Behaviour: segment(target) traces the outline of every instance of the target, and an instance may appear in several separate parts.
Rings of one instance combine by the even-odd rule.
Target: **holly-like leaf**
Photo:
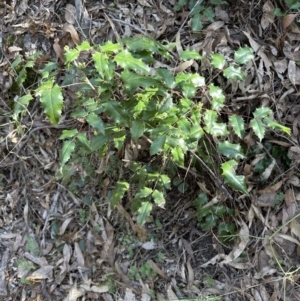
[[[67,138],[73,138],[78,132],[78,130],[77,129],[73,129],[71,130],[63,130],[62,134],[60,135],[59,139],[63,140]]]
[[[203,12],[204,16],[211,22],[212,22],[213,24],[214,20],[215,15],[213,10],[212,7],[211,8],[210,6],[206,8]]]
[[[123,197],[125,192],[129,189],[129,183],[128,183],[124,181],[119,181],[116,183],[116,187],[112,190],[111,196],[110,203],[111,208],[114,209],[117,204],[119,204],[119,203]]]
[[[63,145],[61,151],[61,166],[63,167],[68,160],[70,159],[71,155],[73,152],[75,148],[75,144],[74,141],[70,140],[67,140],[63,142]]]
[[[206,216],[205,221],[205,222],[200,224],[201,228],[205,231],[208,231],[212,229],[217,225],[217,220],[218,222],[219,218],[218,216],[213,214],[210,214]]]
[[[131,134],[134,141],[137,141],[144,133],[145,129],[145,125],[143,121],[137,120],[133,120],[132,123],[132,125],[130,129]]]
[[[258,108],[255,108],[257,109],[253,112],[253,116],[256,118],[263,118],[268,117],[271,113],[272,112],[270,108],[266,107],[262,107]]]
[[[90,144],[87,138],[86,133],[81,133],[83,132],[79,133],[76,137],[81,146],[86,150],[84,151],[91,152],[91,149]]]
[[[225,65],[226,61],[224,56],[220,54],[216,53],[218,54],[212,54],[211,57],[211,63],[213,67],[219,69],[223,69],[223,68]]]
[[[241,64],[245,64],[254,59],[254,56],[252,48],[248,47],[241,47],[235,52],[234,57],[235,62]]]
[[[165,203],[165,199],[163,193],[157,190],[154,190],[152,196],[155,203],[156,204],[161,207],[163,207],[163,206]]]
[[[127,50],[123,50],[115,56],[114,61],[120,66],[124,69],[130,69],[136,72],[139,72],[143,74],[149,74],[150,72],[150,68],[140,59],[134,58],[131,53]]]
[[[162,68],[158,68],[160,69],[157,69],[157,74],[161,77],[163,81],[167,86],[167,87],[172,89],[176,86],[175,85],[174,77],[171,71],[167,69]]]
[[[229,118],[230,123],[234,132],[238,137],[242,138],[242,136],[244,133],[244,121],[242,117],[234,114],[235,115],[231,115]]]
[[[225,141],[218,144],[217,147],[219,153],[231,159],[240,159],[244,158],[241,147],[239,144],[231,144],[230,142],[226,141]]]
[[[240,175],[236,175],[234,168],[235,165],[237,165],[237,162],[233,160],[229,160],[231,161],[226,162],[221,165],[223,172],[222,174],[226,184],[227,184],[232,188],[236,190],[240,191],[248,195],[248,193],[246,185],[245,177]]]
[[[91,50],[92,47],[91,46],[89,42],[87,41],[83,41],[79,46],[78,44],[76,48],[80,51],[87,51]]]
[[[209,133],[211,133],[211,130],[216,122],[217,117],[217,113],[215,111],[211,110],[206,110],[204,114],[204,121],[205,125],[204,129]]]
[[[95,52],[92,56],[94,63],[95,61],[95,66],[97,70],[102,78],[108,81],[112,80],[114,75],[114,64],[112,64],[109,60],[107,55],[99,52]]]
[[[277,129],[289,135],[290,135],[291,131],[291,129],[280,124],[276,122],[275,121],[268,118],[264,118],[264,120],[263,120],[267,125],[268,126],[273,129]]]
[[[65,64],[67,65],[71,63],[72,62],[77,59],[80,53],[81,52],[77,49],[76,48],[72,49],[69,49],[66,45],[65,50],[66,50],[64,54],[65,56]]]
[[[14,111],[14,115],[13,115],[15,120],[19,119],[18,118],[18,116],[21,112],[26,111],[28,105],[33,98],[31,94],[30,93],[18,98],[15,102]]]
[[[152,210],[152,204],[150,202],[146,201],[144,203],[143,201],[138,211],[137,222],[141,227],[146,222],[148,217],[149,217]]]
[[[98,115],[93,112],[87,116],[87,122],[93,127],[100,133],[104,135],[105,133],[105,128],[104,124],[102,120]]]
[[[243,71],[242,73],[241,67],[236,67],[232,65],[231,65],[223,71],[223,74],[226,78],[236,80],[244,80],[246,76],[244,73]]]
[[[103,105],[105,112],[107,112],[112,119],[113,117],[114,122],[118,124],[123,124],[127,125],[129,121],[128,118],[129,118],[128,114],[118,101],[110,101],[108,102],[103,104]]]
[[[213,85],[215,84],[210,84],[209,87],[209,94],[212,98],[212,109],[216,111],[217,111],[223,108],[224,106],[225,97],[223,93],[223,90],[219,87]]]
[[[175,147],[173,147],[171,151],[172,155],[173,161],[180,166],[184,166],[184,154],[182,149],[178,145]]]
[[[151,145],[150,150],[150,155],[152,156],[158,153],[165,148],[164,147],[166,141],[166,137],[165,135],[161,135],[154,139],[154,140]]]
[[[190,60],[193,59],[202,59],[202,57],[197,51],[193,50],[187,50],[189,49],[182,51],[180,54],[180,59],[184,61]]]
[[[46,114],[50,120],[52,124],[57,125],[59,121],[61,115],[63,102],[63,99],[61,87],[59,87],[56,83],[54,86],[54,79],[51,79],[43,84],[34,91],[36,91],[36,95],[40,97],[40,100],[44,108],[44,110]]]
[[[110,41],[107,42],[103,45],[100,46],[100,48],[102,52],[112,54],[110,53],[115,53],[119,52],[122,48],[120,44],[118,43],[113,43]]]
[[[265,126],[261,120],[260,122],[260,120],[255,118],[250,121],[250,124],[258,138],[259,138],[260,142],[264,137],[265,133]]]
[[[137,53],[146,50],[151,52],[152,53],[159,53],[159,51],[162,47],[162,45],[157,41],[156,40],[146,36],[141,36],[143,37],[126,37],[120,40],[128,47],[130,51]]]
[[[153,190],[152,189],[148,187],[145,187],[141,189],[136,193],[135,198],[145,198],[152,194]]]
[[[191,21],[191,25],[192,29],[194,32],[197,31],[201,31],[203,27],[203,24],[202,23],[200,14],[196,14],[192,17]]]

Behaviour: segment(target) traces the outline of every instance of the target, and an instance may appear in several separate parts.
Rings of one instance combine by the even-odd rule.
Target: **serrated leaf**
[[[241,64],[245,64],[254,59],[254,56],[252,48],[248,47],[241,47],[235,52],[234,57],[235,62]]]
[[[87,138],[85,133],[79,133],[76,137],[82,147],[88,152],[92,151],[91,150],[90,144]]]
[[[29,93],[17,99],[14,106],[14,119],[17,120],[19,114],[27,109],[27,107],[32,99],[33,99],[32,95]]]
[[[218,152],[223,155],[231,159],[240,159],[244,158],[241,147],[239,144],[231,144],[230,142],[226,141],[222,142],[220,142],[217,146]]]
[[[80,51],[78,49],[74,48],[75,49],[70,49],[67,47],[65,47],[65,51],[66,50],[64,54],[65,56],[65,64],[68,64],[72,62],[77,59],[80,53]]]
[[[223,74],[226,78],[236,80],[244,80],[246,76],[244,73],[243,71],[242,73],[241,67],[236,67],[232,65],[231,65],[223,71]]]
[[[133,122],[132,120],[132,125],[130,129],[131,134],[134,141],[137,141],[144,133],[145,129],[145,125],[143,121],[138,120],[134,120]]]
[[[174,162],[175,163],[180,166],[184,166],[184,155],[183,151],[180,146],[176,145],[178,146],[173,147],[171,151],[172,155],[172,158]]]
[[[36,95],[40,97],[40,100],[44,108],[44,111],[50,120],[52,124],[57,125],[59,121],[61,115],[63,102],[63,99],[61,87],[59,87],[56,83],[53,87],[54,81],[54,79],[51,79],[43,84],[34,91],[36,91]]]
[[[222,174],[224,178],[226,184],[227,184],[232,188],[236,190],[240,191],[248,195],[248,193],[246,185],[245,177],[240,175],[236,175],[234,168],[235,165],[237,165],[237,162],[233,160],[229,160],[231,161],[226,162],[221,165],[223,172]]]
[[[92,55],[92,56],[94,63],[95,61],[95,66],[97,70],[102,78],[108,81],[112,80],[114,75],[114,64],[110,63],[112,62],[108,60],[108,56],[107,55],[102,53],[97,52]]]
[[[271,113],[272,112],[270,108],[266,107],[262,107],[258,108],[255,108],[257,109],[253,112],[253,116],[256,118],[263,118],[268,117]]]
[[[102,120],[98,115],[93,112],[87,116],[87,122],[93,127],[100,133],[104,135],[105,133],[105,128],[104,124]]]
[[[111,118],[113,118],[114,122],[118,124],[123,124],[127,125],[129,121],[128,118],[129,117],[128,114],[118,101],[110,101],[108,102],[103,104],[104,110],[104,111],[108,113]]]
[[[223,90],[219,87],[213,85],[215,84],[210,84],[209,87],[209,94],[212,98],[212,109],[216,111],[220,110],[224,105],[225,97],[223,93]]]
[[[153,78],[148,77],[131,72],[130,71],[126,69],[121,74],[121,78],[125,85],[124,86],[126,90],[127,90],[133,94],[138,87],[145,87],[143,88],[150,87],[160,87],[161,85],[159,81]]]
[[[165,199],[163,193],[157,190],[154,190],[152,196],[155,203],[157,205],[161,207],[163,207],[163,206],[165,203]]]
[[[277,129],[289,135],[291,134],[291,129],[280,124],[276,122],[275,121],[268,118],[264,118],[263,120],[267,125],[268,126],[273,129]]]
[[[255,134],[256,134],[260,141],[264,138],[265,132],[265,124],[264,126],[263,122],[258,119],[252,119],[250,122],[251,127],[252,127]]]
[[[200,224],[201,228],[205,231],[208,231],[214,228],[217,224],[217,222],[219,219],[217,215],[209,214],[211,215],[207,215],[205,219],[205,222]]]
[[[202,192],[201,192],[193,202],[194,205],[196,206],[197,210],[202,208],[204,205],[208,203],[208,198],[206,193]]]
[[[118,43],[113,43],[110,41],[107,42],[103,45],[100,46],[101,51],[107,53],[116,53],[122,49],[121,45]]]
[[[74,129],[70,130],[63,130],[62,134],[60,135],[59,139],[64,140],[62,139],[70,138],[74,137],[78,132],[78,130],[77,129]]]
[[[161,77],[163,81],[167,86],[167,87],[171,88],[171,89],[175,87],[175,84],[174,77],[171,71],[167,69],[162,68],[158,68],[160,69],[157,69],[157,74]]]
[[[80,51],[87,51],[91,50],[92,47],[91,46],[89,42],[87,41],[83,41],[79,46],[78,44],[76,48]]]
[[[124,181],[119,181],[116,183],[116,187],[112,190],[110,201],[110,205],[113,210],[118,203],[119,205],[119,203],[123,197],[125,192],[129,189],[129,183],[128,183]]]
[[[226,61],[224,56],[220,54],[216,53],[218,54],[212,54],[211,57],[211,63],[213,67],[219,69],[223,69],[223,68],[225,65]]]
[[[203,27],[203,24],[202,23],[200,14],[196,14],[192,17],[191,21],[191,25],[192,31],[201,31]]]
[[[70,159],[71,155],[73,152],[75,148],[75,142],[71,140],[67,140],[63,142],[63,145],[61,151],[61,166],[63,167],[68,160]]]
[[[180,54],[180,59],[184,61],[185,61],[193,59],[202,59],[202,56],[199,54],[200,53],[194,50],[187,50],[189,49],[182,51]]]
[[[229,117],[230,122],[234,132],[238,137],[242,138],[242,136],[244,133],[244,121],[242,117],[234,114]]]
[[[152,210],[152,204],[150,202],[146,201],[147,202],[142,202],[142,203],[139,209],[138,208],[137,223],[141,226],[146,222],[148,217],[149,217]]]
[[[171,187],[171,182],[170,178],[166,175],[160,175],[159,178],[159,182],[163,185],[165,189],[170,189]]]
[[[48,62],[45,66],[41,72],[43,80],[44,79],[48,78],[53,71],[57,71],[58,65],[58,63],[56,62]]]
[[[128,47],[128,49],[131,51],[136,53],[144,50],[150,51],[152,53],[159,53],[159,49],[162,47],[160,43],[160,42],[157,41],[149,37],[143,36],[141,37],[126,37],[120,40]]]
[[[140,72],[144,74],[146,74],[150,73],[150,68],[144,63],[143,63],[141,59],[137,59],[133,57],[131,53],[127,50],[123,50],[115,56],[114,61],[120,66],[124,69],[130,69],[136,72]]]
[[[210,133],[211,130],[216,122],[217,117],[217,113],[215,111],[211,110],[206,110],[204,114],[204,122],[206,126],[205,125],[205,130]]]
[[[136,193],[135,198],[145,198],[152,194],[153,190],[152,189],[148,187],[145,187],[141,189]]]
[[[165,148],[164,147],[166,141],[166,137],[165,135],[161,135],[161,136],[156,137],[153,141],[150,148],[150,155],[152,156],[158,153]]]
[[[214,22],[214,19],[215,15],[213,10],[212,7],[210,7],[210,6],[206,8],[203,12],[204,16],[211,22]]]

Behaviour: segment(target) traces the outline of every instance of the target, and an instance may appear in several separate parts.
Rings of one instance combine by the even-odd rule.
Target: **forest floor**
[[[197,1],[155,0],[121,1],[86,1],[74,0],[72,4],[62,0],[19,0],[0,3],[0,46],[2,53],[0,62],[0,300],[63,300],[67,301],[86,300],[144,300],[249,300],[253,301],[300,300],[299,264],[300,260],[300,216],[298,206],[300,199],[299,163],[300,159],[299,137],[300,115],[300,68],[297,64],[300,60],[300,11],[290,10],[280,1],[265,0],[257,1],[230,1],[226,4],[214,5],[219,1],[203,1],[206,12],[194,19],[191,10]],[[178,177],[188,184],[188,189],[173,187],[166,196],[165,208],[155,208],[151,218],[138,234],[133,229],[134,217],[130,216],[125,203],[114,210],[110,209],[108,196],[116,171],[110,170],[100,175],[110,177],[110,186],[104,186],[95,179],[89,183],[83,182],[84,170],[79,169],[77,177],[68,185],[56,180],[55,175],[59,167],[60,140],[61,128],[49,126],[37,101],[30,107],[28,116],[22,119],[24,134],[20,136],[12,119],[13,109],[12,89],[15,77],[10,64],[19,57],[26,61],[26,55],[42,51],[44,61],[59,60],[60,54],[55,45],[74,47],[74,36],[82,41],[87,40],[93,45],[133,35],[146,35],[165,43],[176,42],[176,48],[194,48],[206,57],[225,48],[229,52],[243,46],[252,47],[256,57],[249,65],[249,77],[242,83],[225,87],[227,104],[249,110],[264,104],[271,108],[277,121],[291,128],[291,136],[269,133],[261,144],[249,133],[244,140],[246,145],[256,144],[262,151],[246,161],[241,172],[247,179],[250,196],[234,193],[235,222],[238,228],[236,237],[227,244],[221,243],[214,229],[205,232],[199,226],[193,201],[200,191],[204,191],[214,200],[218,198],[219,187],[215,187],[209,174],[199,174],[194,170],[180,170]],[[273,12],[277,4],[285,16],[279,17]],[[187,3],[177,10],[180,2]],[[264,172],[265,181],[260,180]],[[110,161],[108,157],[101,163]]]

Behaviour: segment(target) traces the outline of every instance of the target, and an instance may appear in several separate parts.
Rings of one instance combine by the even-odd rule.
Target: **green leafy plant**
[[[214,22],[214,18],[215,16],[214,11],[213,9],[215,5],[222,4],[227,4],[227,2],[222,0],[210,0],[206,1],[188,0],[180,0],[175,3],[174,8],[175,11],[179,11],[182,9],[186,9],[190,11],[191,25],[192,30],[194,31],[198,31],[202,30],[203,26],[203,20],[207,20],[211,22],[211,23]]]
[[[164,206],[166,193],[173,185],[183,192],[188,186],[181,180],[176,178],[176,168],[184,167],[188,158],[202,157],[207,165],[221,170],[225,183],[235,190],[248,194],[244,176],[236,174],[235,168],[245,157],[240,140],[249,126],[261,141],[269,128],[289,134],[290,129],[274,121],[271,109],[265,107],[257,108],[249,118],[251,122],[246,124],[243,117],[235,113],[225,113],[226,98],[222,90],[216,83],[193,71],[177,73],[167,68],[154,68],[156,57],[168,63],[173,55],[171,51],[176,44],[171,43],[166,45],[147,37],[127,37],[116,43],[108,42],[103,45],[92,46],[86,41],[72,49],[66,48],[63,82],[56,82],[58,63],[48,62],[41,71],[41,81],[38,87],[22,96],[24,100],[21,108],[16,105],[15,109],[17,116],[21,115],[35,96],[39,99],[49,120],[55,125],[60,122],[64,103],[64,96],[68,88],[73,87],[77,98],[73,101],[71,117],[75,120],[80,120],[80,126],[63,130],[60,138],[62,145],[60,156],[60,169],[56,176],[67,185],[76,175],[77,165],[82,166],[84,176],[80,180],[83,186],[96,176],[93,160],[99,160],[112,153],[120,154],[124,152],[128,159],[122,164],[116,158],[107,165],[114,165],[115,172],[111,173],[114,178],[114,188],[109,191],[110,204],[113,209],[124,197],[133,186],[137,189],[130,199],[130,206],[132,213],[137,215],[138,224],[143,225],[147,220],[154,206]],[[212,54],[210,60],[212,70],[220,77],[232,81],[245,79],[244,65],[254,58],[253,50],[247,46],[236,51],[232,62],[228,63],[222,54]],[[202,56],[194,50],[185,49],[178,58],[183,62],[192,59],[201,63]],[[213,214],[204,216],[206,228],[215,224],[213,220],[222,215],[217,207],[212,207]],[[208,137],[217,142],[217,146],[208,152]],[[143,143],[149,146],[143,149],[146,155],[141,157],[138,150]],[[198,95],[207,97],[209,101],[205,106],[199,99]],[[223,163],[217,165],[214,158],[221,158]],[[223,232],[232,232],[224,227]],[[77,183],[75,189],[81,186]],[[130,145],[131,153],[127,150]]]
[[[151,264],[148,262],[147,262],[138,268],[135,266],[131,266],[129,270],[129,273],[132,278],[133,279],[137,281],[138,280],[142,278],[143,279],[147,279],[150,277],[154,277],[156,276],[156,272],[151,268]]]
[[[286,16],[288,11],[295,11],[299,10],[300,6],[300,2],[297,0],[285,0],[284,2],[286,6],[286,7],[285,11],[282,11],[282,9],[278,7],[276,7],[273,11],[274,15],[278,17],[281,17]]]

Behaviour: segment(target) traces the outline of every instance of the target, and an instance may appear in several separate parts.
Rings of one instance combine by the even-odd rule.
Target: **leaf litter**
[[[98,184],[92,181],[74,196],[53,179],[58,168],[59,130],[45,125],[27,140],[26,134],[13,131],[6,118],[1,116],[1,176],[0,197],[1,202],[0,229],[1,266],[0,273],[0,294],[9,301],[21,294],[23,300],[37,300],[43,298],[51,300],[100,300],[150,300],[152,293],[158,300],[212,296],[227,300],[299,300],[298,278],[300,226],[298,164],[300,159],[298,121],[300,111],[299,96],[300,70],[298,65],[300,32],[296,14],[289,14],[276,20],[273,13],[274,6],[271,1],[260,1],[255,7],[250,4],[220,5],[215,7],[216,22],[207,22],[201,31],[192,34],[189,24],[190,10],[177,12],[173,9],[176,1],[121,1],[92,3],[77,1],[73,4],[53,1],[38,4],[29,0],[13,3],[0,4],[1,26],[1,44],[0,81],[2,112],[8,109],[6,95],[13,83],[10,64],[17,56],[22,59],[38,50],[43,52],[45,61],[56,57],[63,61],[62,49],[66,46],[71,47],[86,39],[98,43],[126,36],[139,34],[171,42],[176,41],[178,55],[185,47],[199,52],[205,57],[200,66],[192,59],[180,65],[171,65],[157,61],[154,66],[163,66],[175,73],[192,68],[210,75],[205,58],[217,52],[228,58],[238,46],[246,44],[253,49],[256,58],[247,65],[247,79],[240,85],[230,80],[220,83],[226,92],[229,112],[239,111],[247,115],[248,106],[272,106],[280,121],[292,125],[292,135],[288,138],[273,133],[268,140],[272,147],[281,146],[289,159],[289,170],[282,172],[283,158],[279,160],[265,147],[260,147],[250,131],[246,143],[249,148],[254,145],[262,150],[243,168],[251,188],[249,198],[243,196],[235,201],[236,223],[240,225],[239,232],[230,247],[212,241],[210,234],[199,232],[196,222],[194,209],[183,201],[193,197],[199,187],[214,198],[217,194],[211,183],[200,177],[195,190],[179,198],[177,193],[170,192],[169,198],[175,200],[175,204],[167,204],[166,210],[158,209],[156,216],[164,222],[159,226],[150,220],[145,228],[136,226],[134,219],[121,204],[116,211],[111,211]],[[43,115],[34,107],[24,127],[30,132],[33,122],[41,122]],[[139,143],[135,144],[131,140],[122,159],[129,160],[140,152]],[[141,274],[147,263],[156,274],[137,280],[134,273]],[[105,192],[113,179],[106,173],[104,157],[103,164],[97,171],[105,177]],[[269,159],[262,172],[258,174],[259,165]],[[74,173],[84,173],[84,169],[74,165]],[[165,217],[165,210],[172,212],[174,217]],[[94,204],[100,200],[102,211]],[[149,240],[149,233],[156,234]],[[254,12],[249,19],[249,11]]]

